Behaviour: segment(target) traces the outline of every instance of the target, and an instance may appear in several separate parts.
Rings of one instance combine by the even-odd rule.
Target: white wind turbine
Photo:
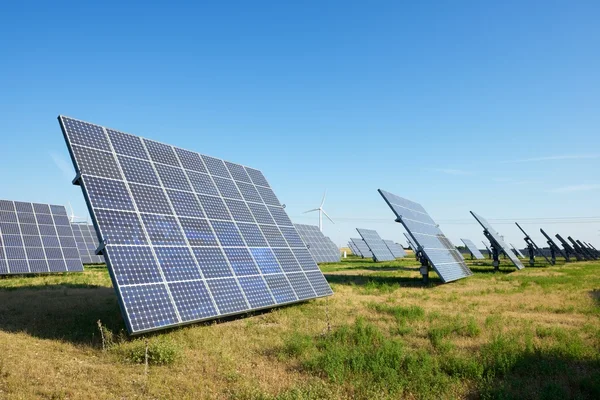
[[[83,222],[84,218],[82,217],[75,216],[73,208],[70,202],[69,201],[68,205],[70,209],[71,213],[71,214],[69,217],[69,219],[71,223],[76,222],[77,218],[78,219]],[[85,218],[85,222],[87,222],[87,218]]]
[[[327,191],[325,191],[320,205],[318,208],[312,209],[304,212],[304,213],[308,213],[318,211],[319,213],[319,230],[322,231],[322,215],[324,214],[331,222],[335,224],[335,223],[331,218],[325,211],[323,208],[323,205],[325,201]]]

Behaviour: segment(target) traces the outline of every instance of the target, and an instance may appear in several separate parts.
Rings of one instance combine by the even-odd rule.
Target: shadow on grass
[[[500,267],[499,271],[496,271],[493,266],[491,264],[487,265],[469,265],[470,270],[474,273],[485,273],[508,274],[517,271],[516,268],[512,267],[502,266]]]
[[[403,286],[404,287],[421,287],[425,286],[421,276],[415,277],[393,277],[366,275],[344,274],[329,274],[325,273],[324,276],[330,284],[337,284],[353,286],[368,286],[376,288],[381,287]],[[430,276],[429,282],[428,286],[433,286],[443,283],[437,276]]]
[[[598,307],[600,307],[600,289],[595,289],[591,291],[590,290],[589,294],[592,298]]]

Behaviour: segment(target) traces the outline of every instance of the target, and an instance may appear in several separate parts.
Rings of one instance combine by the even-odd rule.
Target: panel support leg
[[[430,267],[429,262],[422,252],[420,250],[419,253],[419,258],[421,263],[420,272],[423,278],[423,282],[426,286],[429,282],[429,275]]]
[[[535,264],[535,253],[534,248],[532,244],[528,244],[529,262],[530,266],[532,266],[532,268]]]

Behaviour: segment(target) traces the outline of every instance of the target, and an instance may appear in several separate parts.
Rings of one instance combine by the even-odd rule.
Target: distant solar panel
[[[557,252],[563,257],[567,260],[567,256],[562,250],[543,229],[540,228],[540,232],[544,235],[551,250],[551,255],[552,263],[555,264],[555,262],[556,252]]]
[[[417,252],[418,250],[417,246],[414,243],[408,234],[404,233],[404,235],[406,238],[409,246],[413,252]]]
[[[521,262],[513,253],[503,240],[498,232],[494,230],[487,220],[470,210],[470,212],[473,216],[479,223],[484,229],[484,233],[488,239],[492,244],[492,246],[496,248],[498,252],[504,252],[518,270],[525,268]],[[498,260],[495,259],[494,262],[498,264]]]
[[[347,244],[351,251],[353,255],[359,255],[357,250],[353,243],[350,240]]]
[[[555,236],[561,243],[565,252],[568,261],[569,259],[570,261],[570,255],[575,255],[575,256],[578,261],[582,261],[583,260],[582,256],[575,251],[571,246],[560,234],[556,234]]]
[[[423,207],[419,204],[403,198],[383,190],[379,189],[378,191],[397,217],[397,221],[402,223],[405,228],[416,245],[424,254],[429,263],[440,277],[443,282],[448,282],[463,278],[472,275],[472,273],[453,244],[447,238]]]
[[[100,255],[96,255],[95,252],[99,246],[95,229],[93,225],[82,223],[72,223],[71,225],[79,253],[83,264],[95,264],[104,263],[104,257]]]
[[[546,256],[533,240],[516,221],[515,223],[525,236],[524,241],[528,244],[528,248],[533,249],[537,252],[537,254],[542,256],[549,264],[553,264]],[[534,261],[533,257],[530,257],[530,262],[533,266]],[[530,254],[532,254],[531,251],[530,249]]]
[[[382,261],[390,261],[395,260],[394,255],[390,251],[377,232],[374,230],[357,228],[357,231],[369,248],[369,249],[373,255],[373,259],[377,262]]]
[[[511,243],[509,243],[509,244],[518,257],[525,258],[524,254],[516,247]]]
[[[363,258],[372,258],[373,256],[369,248],[364,241],[360,238],[351,238],[351,240],[354,244],[360,253]]]
[[[74,182],[80,185],[96,227],[108,268],[116,290],[128,331],[135,334],[193,322],[332,295],[331,289],[262,173],[258,170],[70,118],[60,116],[59,121],[78,175]]]
[[[391,240],[384,240],[384,242],[387,246],[390,251],[394,256],[396,258],[402,258],[406,256],[406,254],[404,250],[401,245],[398,244]]]
[[[324,236],[317,226],[301,224],[293,224],[304,242],[307,246],[309,251],[313,258],[317,263],[330,262],[338,262],[340,258],[339,250],[335,246],[331,240]]]
[[[0,200],[0,275],[15,274],[77,272],[83,271],[83,267],[76,244],[72,229],[64,206],[4,200]]]
[[[479,259],[486,259],[476,246],[470,239],[465,239],[461,238],[461,240],[473,256],[474,258]]]

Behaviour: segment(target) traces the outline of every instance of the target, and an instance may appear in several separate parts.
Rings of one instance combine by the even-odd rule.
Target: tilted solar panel
[[[413,252],[417,252],[418,250],[417,246],[414,243],[412,239],[407,233],[403,233],[407,240],[409,246]]]
[[[351,240],[354,244],[360,253],[363,258],[372,258],[373,256],[369,248],[364,241],[360,238],[351,238]]]
[[[557,252],[563,257],[566,259],[566,255],[563,251],[554,241],[544,230],[540,228],[540,232],[543,234],[546,239],[548,244],[550,247],[552,251]]]
[[[403,247],[391,240],[383,240],[392,254],[393,254],[395,258],[402,258],[406,256],[406,252],[405,254]]]
[[[5,200],[0,200],[0,275],[40,273],[83,272],[83,267],[70,223],[64,206],[24,202]]]
[[[518,257],[525,258],[524,254],[517,248],[511,243],[509,243],[509,244],[515,253],[516,252]]]
[[[352,253],[352,254],[360,256],[361,255],[357,248],[354,245],[350,240],[348,243],[348,247],[349,247]]]
[[[76,181],[81,187],[100,240],[107,265],[116,290],[128,331],[134,334],[330,295],[332,291],[264,176],[258,170],[66,117],[60,116],[59,121],[77,172]]]
[[[374,261],[390,261],[395,260],[394,255],[390,251],[379,235],[375,230],[357,228],[357,230],[360,235],[369,248],[369,249],[373,255]]]
[[[498,232],[494,230],[487,220],[470,210],[470,212],[473,216],[485,230],[483,231],[488,233],[488,239],[493,240],[498,247],[498,251],[503,251],[519,271],[525,267],[518,258],[514,254],[506,244],[503,240]]]
[[[413,240],[416,246],[422,250],[425,256],[442,281],[448,282],[463,278],[472,275],[472,273],[461,256],[459,252],[443,233],[421,205],[388,192],[380,189],[378,191],[397,217],[397,221],[401,222]]]
[[[461,240],[465,245],[467,248],[476,259],[486,259],[476,246],[470,239],[462,239],[461,237]]]
[[[324,236],[317,226],[301,224],[294,224],[294,226],[304,242],[307,246],[309,251],[317,263],[330,262],[338,262],[340,259],[340,253],[331,240]]]
[[[95,229],[92,225],[85,223],[72,223],[71,225],[80,255],[83,264],[95,264],[104,263],[104,257],[100,255],[96,255],[95,252],[99,246]]]

